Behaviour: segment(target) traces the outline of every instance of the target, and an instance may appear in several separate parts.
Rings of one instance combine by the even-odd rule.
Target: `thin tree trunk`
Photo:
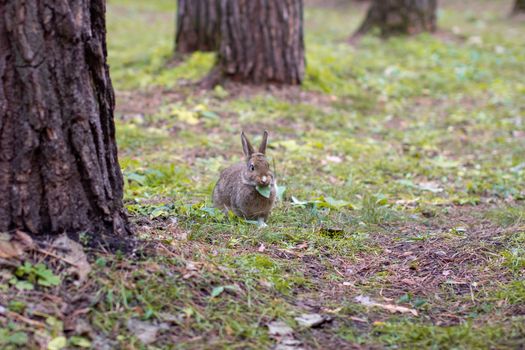
[[[354,35],[356,37],[363,35],[375,28],[379,29],[382,36],[387,37],[392,35],[407,34],[416,34],[427,31],[432,32],[436,30],[436,20],[437,0],[373,0],[365,19]]]
[[[261,83],[300,84],[303,79],[305,67],[303,29],[303,0],[251,0],[247,1],[231,0],[221,0],[221,40],[216,71],[223,78],[250,83]]]
[[[96,234],[123,234],[128,232],[127,220],[123,211],[123,181],[117,158],[113,115],[114,95],[106,60],[105,0],[67,1],[36,0],[30,1],[0,0],[0,231],[18,229],[37,234],[55,234],[65,232],[90,232]]]
[[[219,47],[220,32],[219,34],[220,25],[219,18],[220,0],[178,0],[177,13],[175,43],[175,51],[178,53],[190,53],[198,51],[217,51]]]
[[[512,13],[514,15],[521,14],[525,14],[525,0],[515,0],[515,2]]]

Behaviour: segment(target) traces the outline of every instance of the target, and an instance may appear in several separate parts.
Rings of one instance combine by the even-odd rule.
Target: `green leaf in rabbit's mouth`
[[[267,198],[270,198],[271,192],[271,187],[270,185],[264,186],[256,185],[256,190],[263,196]]]

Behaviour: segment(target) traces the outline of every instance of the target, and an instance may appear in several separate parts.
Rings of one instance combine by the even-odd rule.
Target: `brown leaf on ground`
[[[13,242],[9,240],[2,240],[4,239],[0,240],[0,258],[4,258],[7,259],[17,257],[23,254],[23,249],[19,243],[17,242]]]
[[[0,258],[5,259],[17,258],[21,256],[27,250],[33,247],[34,243],[30,236],[26,234],[21,231],[17,231],[14,235],[7,233],[0,233]]]
[[[136,319],[130,319],[127,323],[128,329],[145,345],[150,344],[156,341],[157,337],[160,327],[152,324],[153,323],[138,320]]]
[[[293,334],[293,329],[287,325],[284,321],[274,321],[268,324],[267,325],[267,326],[269,330],[269,334],[273,336],[289,336]]]
[[[91,271],[91,267],[83,250],[82,245],[74,241],[69,238],[64,234],[58,238],[52,243],[52,247],[56,249],[57,255],[61,257],[72,265],[69,271],[78,276],[78,284],[81,284],[87,280],[87,277]]]
[[[22,231],[18,230],[17,230],[15,234],[16,238],[27,247],[29,248],[33,248],[34,246],[34,242],[32,238],[27,234]]]
[[[300,250],[308,248],[308,242],[304,242],[294,247],[291,248],[295,250]]]
[[[200,267],[202,264],[195,262],[190,261],[186,263],[186,265],[185,269],[183,273],[183,277],[184,279],[188,279],[194,277],[199,276],[199,271]]]
[[[276,350],[299,350],[303,349],[301,346],[301,342],[294,337],[293,333],[293,329],[287,325],[284,321],[274,321],[267,324],[268,330],[271,337],[277,340],[277,343],[275,347]]]
[[[304,327],[309,328],[317,327],[326,322],[327,322],[331,321],[331,317],[315,313],[313,314],[303,314],[295,318],[299,325]]]
[[[378,307],[386,310],[392,313],[397,313],[395,312],[404,313],[410,313],[414,315],[414,316],[418,316],[418,312],[416,310],[405,307],[392,304],[385,304],[379,303],[372,301],[369,297],[361,295],[359,295],[354,299],[358,302],[366,306],[374,307]]]

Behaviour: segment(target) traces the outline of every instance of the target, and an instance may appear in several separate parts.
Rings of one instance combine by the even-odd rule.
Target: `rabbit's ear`
[[[261,143],[259,147],[259,153],[265,154],[267,145],[268,133],[265,129]]]
[[[241,134],[241,136],[242,144],[244,153],[246,157],[250,157],[254,152],[254,150],[252,146],[246,137],[243,131]]]

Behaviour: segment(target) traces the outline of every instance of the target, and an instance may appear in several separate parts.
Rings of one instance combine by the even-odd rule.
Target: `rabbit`
[[[213,203],[216,208],[223,210],[226,214],[230,209],[235,215],[248,220],[257,220],[259,226],[267,226],[266,222],[268,218],[276,198],[276,180],[270,169],[269,163],[265,155],[267,145],[268,133],[265,129],[261,144],[256,153],[243,131],[241,134],[241,138],[243,150],[245,157],[244,161],[229,167],[221,172],[220,177],[213,191]],[[259,193],[256,188],[257,185],[262,186],[271,186],[269,199]]]

